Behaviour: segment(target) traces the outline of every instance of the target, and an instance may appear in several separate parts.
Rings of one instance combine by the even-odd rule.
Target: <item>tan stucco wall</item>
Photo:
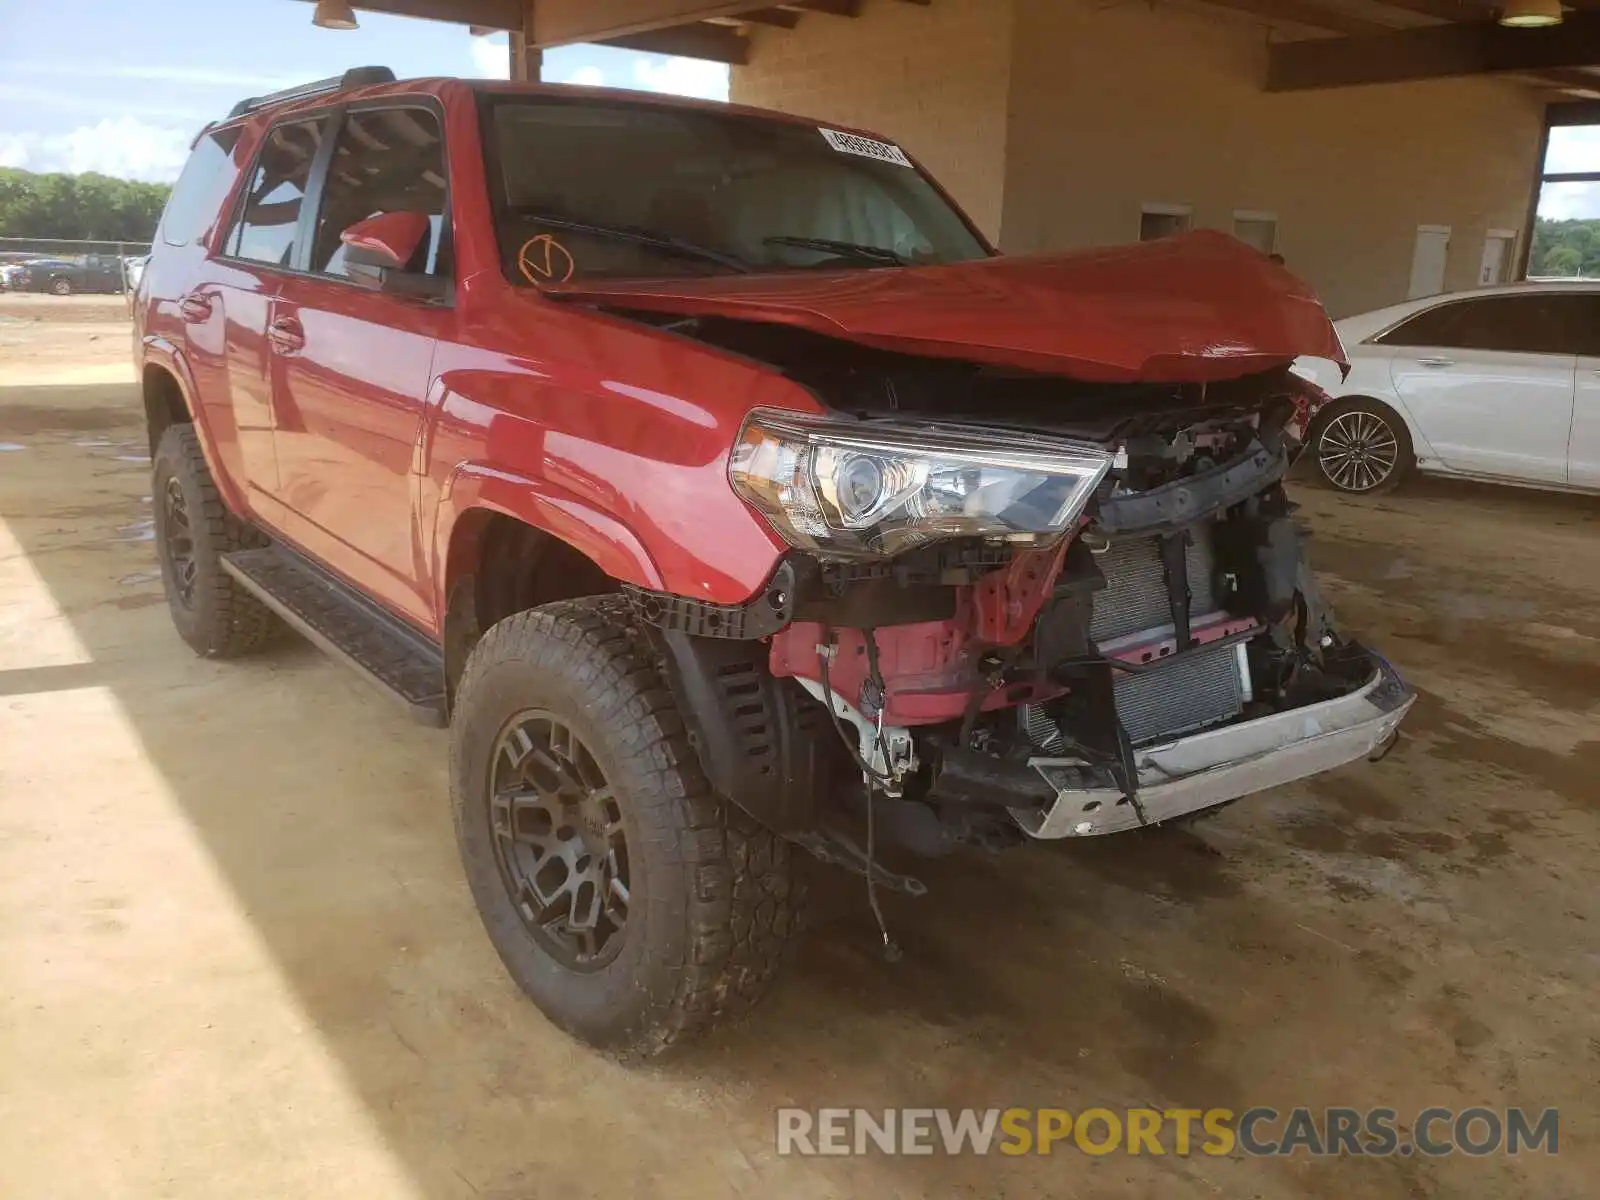
[[[1133,4],[1107,6],[1091,0],[1017,0],[1002,242],[1014,252],[1134,240],[1144,202],[1193,205],[1193,225],[1231,230],[1234,210],[1268,211],[1279,217],[1279,248],[1292,268],[1317,286],[1331,312],[1341,316],[1405,298],[1418,224],[1452,226],[1446,287],[1474,285],[1487,230],[1522,228],[1540,137],[1542,106],[1526,86],[1484,78],[1272,95],[1260,91],[1267,43],[1260,24],[1234,17]]]
[[[868,0],[859,19],[843,19],[808,13],[794,31],[757,30],[752,39],[752,64],[732,71],[731,97],[734,101],[872,129],[892,138],[932,171],[986,233],[993,237],[999,229],[1005,179],[1005,133],[1011,39],[1011,0],[939,0],[927,6],[892,0]]]
[[[1093,0],[936,0],[929,6],[869,0],[857,21],[808,16],[795,31],[758,33],[750,65],[733,71],[733,99],[872,128],[898,140],[940,177],[986,231],[1013,253],[1135,240],[1144,202],[1193,205],[1193,225],[1230,230],[1235,209],[1273,212],[1279,219],[1279,249],[1339,316],[1405,298],[1417,225],[1452,226],[1447,288],[1475,283],[1487,229],[1521,229],[1534,173],[1542,109],[1532,91],[1513,83],[1482,78],[1278,95],[1261,92],[1268,31],[1257,21],[1215,10]]]

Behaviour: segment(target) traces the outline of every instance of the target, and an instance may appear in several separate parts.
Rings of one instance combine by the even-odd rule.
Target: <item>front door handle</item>
[[[1447,357],[1437,356],[1431,356],[1429,357],[1422,357],[1417,360],[1420,366],[1432,368],[1440,368],[1449,367],[1455,365],[1455,360]]]
[[[285,316],[276,319],[269,325],[267,333],[269,340],[278,351],[286,353],[297,351],[303,348],[305,344],[304,332],[300,322],[294,318]]]
[[[184,296],[179,302],[179,308],[182,318],[189,323],[200,323],[209,319],[212,314],[212,302],[209,297],[201,293],[191,293]]]

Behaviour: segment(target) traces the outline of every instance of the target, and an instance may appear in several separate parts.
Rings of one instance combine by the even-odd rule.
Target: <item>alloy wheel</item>
[[[1335,487],[1348,492],[1367,492],[1379,487],[1394,474],[1400,459],[1400,443],[1395,433],[1382,417],[1368,410],[1355,409],[1336,416],[1323,431],[1318,443],[1319,464],[1324,475]]]
[[[170,566],[177,595],[186,609],[193,606],[197,569],[192,528],[183,490],[177,478],[168,478],[163,494],[163,542],[164,552]]]
[[[568,724],[545,710],[526,710],[509,720],[497,740],[491,762],[488,802],[496,859],[503,880],[529,933],[558,961],[574,970],[591,971],[605,966],[620,952],[629,911],[630,877],[627,842],[619,802],[592,753]]]

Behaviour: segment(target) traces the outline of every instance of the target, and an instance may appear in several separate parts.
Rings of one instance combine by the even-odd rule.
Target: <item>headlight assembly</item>
[[[747,419],[730,461],[730,479],[737,493],[760,511],[787,542],[827,558],[873,559],[890,557],[927,541],[955,537],[981,537],[1039,543],[1054,541],[1074,525],[1112,463],[1112,456],[1097,446],[1061,439],[952,426],[852,421],[759,409]]]

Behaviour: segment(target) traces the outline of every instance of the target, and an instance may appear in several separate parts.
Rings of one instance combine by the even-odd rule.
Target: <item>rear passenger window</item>
[[[227,243],[226,253],[235,257],[285,267],[294,266],[297,225],[312,166],[321,140],[322,121],[309,121],[281,125],[268,132],[259,151],[246,194]]]
[[[354,223],[381,213],[414,212],[428,216],[432,232],[406,267],[413,272],[448,273],[445,158],[439,122],[432,111],[420,108],[393,108],[349,112],[337,134],[313,239],[310,269],[325,274],[345,275],[345,249],[340,235]]]
[[[231,156],[239,138],[239,129],[222,130],[202,136],[196,144],[170,196],[160,224],[160,240],[171,246],[189,245],[201,236],[211,224],[238,174]]]
[[[1417,315],[1374,340],[1379,344],[1407,347],[1429,347],[1554,354],[1580,353],[1582,314],[1572,302],[1576,297],[1545,293],[1519,295],[1498,295],[1443,303]]]

